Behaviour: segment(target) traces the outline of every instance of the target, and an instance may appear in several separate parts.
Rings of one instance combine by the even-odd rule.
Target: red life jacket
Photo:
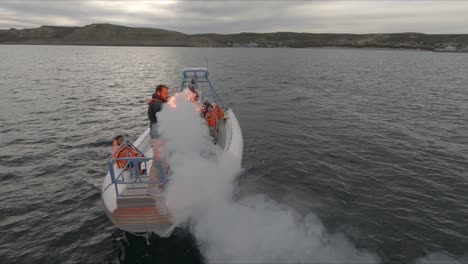
[[[215,111],[217,119],[219,120],[223,119],[224,115],[223,111],[220,105],[218,104],[216,104],[215,107]]]
[[[208,112],[205,117],[206,122],[208,126],[208,127],[212,127],[216,126],[217,122],[216,117],[214,112]]]
[[[135,157],[139,156],[135,149],[132,147],[128,145],[127,145],[123,147],[118,151],[118,152],[114,154],[113,158],[123,158],[128,157],[128,153],[130,153],[130,157]],[[119,160],[115,162],[120,169],[124,168],[127,163],[127,161],[123,160]],[[113,145],[114,145],[113,152],[115,152],[118,148],[119,146],[116,140],[114,140]]]

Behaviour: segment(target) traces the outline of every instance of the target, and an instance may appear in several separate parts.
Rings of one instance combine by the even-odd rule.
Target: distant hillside
[[[222,45],[202,36],[192,36],[177,32],[160,29],[144,28],[135,28],[106,24],[93,24],[82,27],[69,27],[47,26],[42,26],[38,28],[17,30],[16,29],[4,30],[0,30],[0,44],[37,44],[60,45],[100,45],[123,46],[180,46],[203,47],[210,46],[217,47]]]
[[[201,34],[189,35],[178,32],[152,28],[136,28],[106,24],[92,24],[82,27],[72,27],[42,26],[38,28],[17,30],[18,29],[0,30],[0,44],[36,44],[59,45],[99,45],[122,46],[175,46],[198,47],[294,47],[298,48],[313,47],[360,47],[420,49],[431,50],[445,48],[459,50],[468,48],[468,34],[432,34],[410,33],[376,34],[333,34],[295,33],[291,32],[261,33],[219,34]]]

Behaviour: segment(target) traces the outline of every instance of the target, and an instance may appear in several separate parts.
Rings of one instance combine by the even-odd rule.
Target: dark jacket
[[[190,88],[188,89],[192,91],[199,90],[199,88],[198,84],[194,83],[196,84],[190,83],[192,84],[189,84],[188,88]]]
[[[152,97],[147,103],[149,105],[148,108],[148,117],[150,121],[150,126],[155,123],[157,123],[157,120],[156,113],[162,110],[162,104],[166,101],[163,101],[163,99],[154,93]]]

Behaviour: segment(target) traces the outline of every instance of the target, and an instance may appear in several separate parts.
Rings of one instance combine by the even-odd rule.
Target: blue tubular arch
[[[211,82],[209,79],[209,72],[207,68],[186,68],[182,73],[182,83],[180,88],[179,91],[183,91],[185,85],[189,84],[191,83],[191,79],[195,79],[196,80],[198,84],[203,83],[207,83],[210,91],[211,95],[212,102],[217,103],[218,103],[222,106],[224,106],[224,104],[222,100],[218,95]]]

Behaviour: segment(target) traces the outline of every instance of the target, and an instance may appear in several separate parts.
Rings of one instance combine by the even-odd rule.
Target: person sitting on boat
[[[214,110],[216,114],[217,120],[222,120],[224,117],[224,113],[220,104],[218,103],[216,103],[214,109]]]
[[[125,139],[123,135],[119,135],[114,138],[113,145],[113,149],[112,153],[114,153],[114,154],[113,158],[117,158],[136,157],[142,157],[142,155],[135,150],[131,145],[126,145],[118,150],[119,146],[123,143]],[[123,160],[117,160],[116,163],[117,167],[121,169],[125,168],[128,162],[129,161]],[[140,175],[144,174],[146,172],[145,170],[140,168],[140,163],[138,163]],[[133,163],[129,163],[127,168],[131,168],[133,167]]]
[[[201,114],[201,115],[204,119],[205,117],[208,112],[210,107],[212,107],[211,103],[209,101],[205,101],[202,107]]]
[[[213,106],[210,104],[208,107],[208,111],[205,116],[205,120],[209,128],[210,135],[213,137],[214,142],[216,142],[217,138],[217,121],[216,114],[215,114]]]
[[[220,104],[218,103],[216,103],[214,107],[214,111],[217,119],[217,128],[218,130],[220,125],[224,120],[224,113],[222,109]]]

